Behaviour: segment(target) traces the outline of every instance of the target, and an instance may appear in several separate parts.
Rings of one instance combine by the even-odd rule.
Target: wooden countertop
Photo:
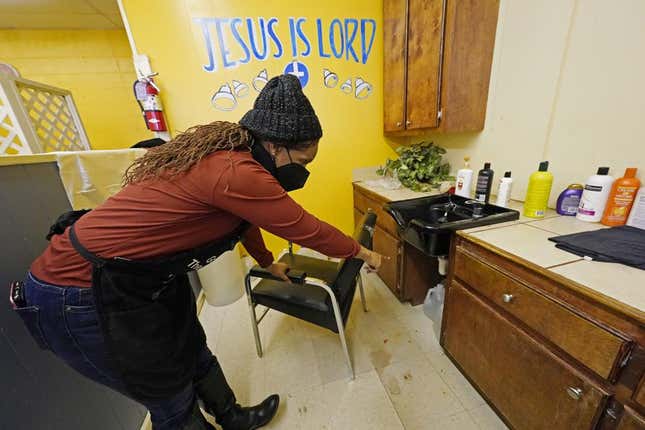
[[[424,193],[425,192],[417,192],[404,187],[393,190],[378,185],[374,183],[376,181],[360,181],[358,182],[354,182],[354,185],[380,197],[383,200],[388,201],[397,201],[425,197],[440,193],[440,191]]]
[[[544,219],[538,220],[522,217],[517,221],[460,231],[458,234],[485,246],[516,256],[546,271],[547,277],[552,275],[562,278],[581,292],[599,299],[609,306],[628,313],[641,321],[645,321],[645,271],[614,263],[587,261],[575,255],[556,248],[553,242],[548,241],[549,237],[607,228],[600,224],[580,221],[573,217],[560,216],[553,211],[549,211]],[[522,203],[513,201],[510,206],[521,211]]]

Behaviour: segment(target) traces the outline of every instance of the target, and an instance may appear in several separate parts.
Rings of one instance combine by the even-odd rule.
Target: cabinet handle
[[[515,297],[511,294],[503,294],[502,296],[503,302],[507,303],[511,303],[514,298]]]
[[[409,120],[407,120],[406,123],[407,126],[411,125],[413,123]]]
[[[396,125],[397,127],[401,127],[402,126],[402,122],[400,121],[396,123]]]
[[[584,391],[580,388],[574,387],[567,387],[567,392],[570,397],[575,400],[579,400],[582,396]]]

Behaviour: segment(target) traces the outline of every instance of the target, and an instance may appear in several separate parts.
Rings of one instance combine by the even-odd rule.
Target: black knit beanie
[[[321,125],[311,104],[303,92],[299,79],[292,75],[281,75],[273,78],[267,83],[258,96],[254,103],[254,107],[243,116],[239,123],[261,139],[276,142],[293,143],[319,139],[322,135]]]

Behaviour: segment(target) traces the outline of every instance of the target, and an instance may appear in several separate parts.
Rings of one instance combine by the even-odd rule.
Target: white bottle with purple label
[[[609,171],[609,167],[599,167],[596,175],[592,175],[585,184],[584,190],[580,200],[580,203],[576,217],[582,221],[593,222],[599,222],[602,218],[607,201],[610,193],[614,178],[608,175]]]

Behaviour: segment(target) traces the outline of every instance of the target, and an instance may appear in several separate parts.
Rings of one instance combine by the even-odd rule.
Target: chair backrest
[[[353,297],[356,285],[356,280],[364,261],[354,258],[342,260],[339,264],[339,273],[334,283],[333,288],[337,294],[339,300],[342,304],[347,297]],[[373,238],[377,216],[374,212],[368,211],[358,224],[353,237],[365,248],[372,249],[373,243]]]

